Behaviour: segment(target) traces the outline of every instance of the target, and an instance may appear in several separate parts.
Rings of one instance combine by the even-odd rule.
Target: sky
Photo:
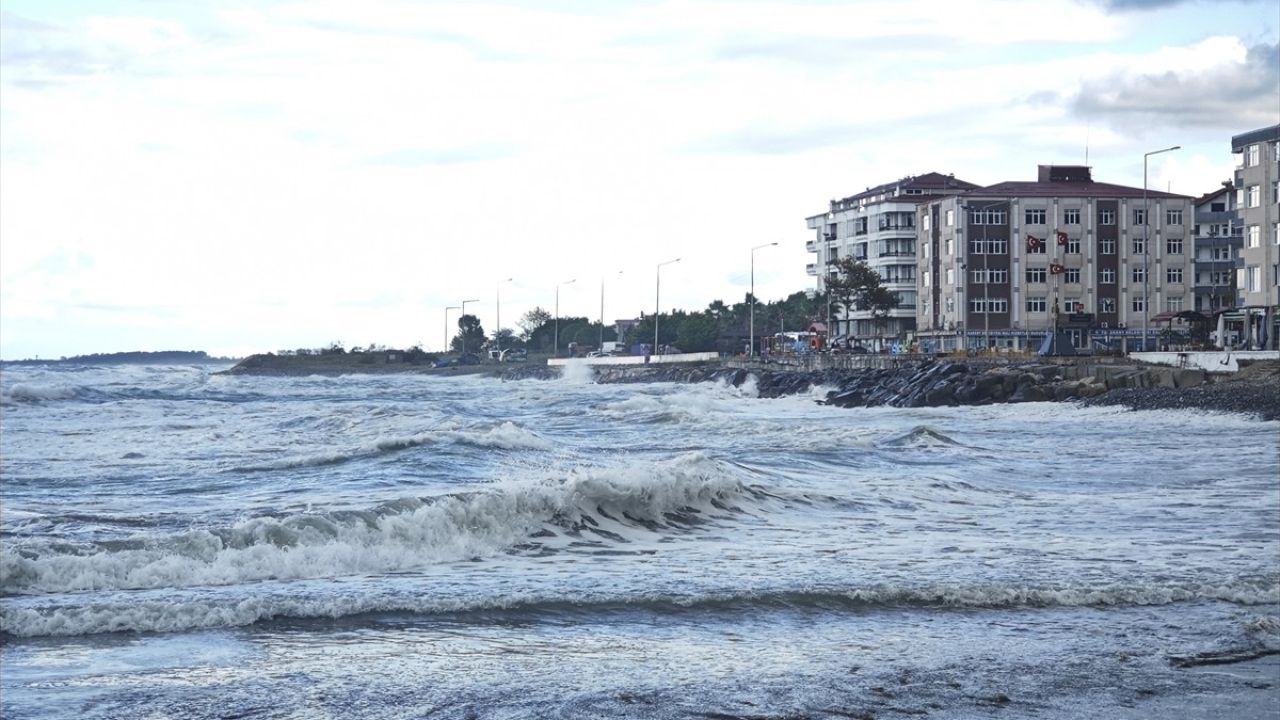
[[[806,218],[867,187],[933,171],[981,184],[1034,179],[1038,164],[1090,164],[1096,180],[1142,187],[1144,152],[1180,145],[1148,161],[1149,187],[1198,197],[1232,175],[1230,136],[1280,122],[1280,0],[1200,2],[1169,0],[999,0],[554,2],[345,0],[207,2],[0,0],[0,359],[139,350],[200,350],[232,356],[330,344],[443,347],[463,300],[486,328],[509,327],[533,307],[591,318],[617,319],[743,300],[753,284],[762,301],[809,289]]]

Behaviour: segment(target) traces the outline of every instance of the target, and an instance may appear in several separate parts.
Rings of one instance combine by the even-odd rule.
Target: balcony
[[[818,248],[818,244],[816,240],[808,240],[805,245],[805,249],[809,252],[816,252]]]
[[[806,273],[811,276],[817,276],[817,263],[810,263],[806,265]]]

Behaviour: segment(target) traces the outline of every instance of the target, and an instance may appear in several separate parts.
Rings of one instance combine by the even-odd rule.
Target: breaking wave
[[[529,621],[544,615],[589,615],[619,610],[664,613],[700,612],[729,613],[779,609],[846,611],[904,607],[939,611],[981,609],[1154,606],[1186,602],[1221,601],[1246,606],[1280,603],[1280,576],[1222,578],[1215,583],[1158,583],[1088,587],[1039,587],[995,584],[898,586],[886,585],[813,591],[757,590],[679,594],[652,592],[611,595],[602,590],[574,596],[520,591],[484,597],[438,597],[416,593],[370,595],[365,593],[323,594],[312,597],[305,593],[271,594],[250,598],[219,597],[215,592],[192,597],[190,602],[175,602],[171,599],[104,603],[77,607],[39,606],[3,608],[0,612],[0,631],[16,636],[80,635],[113,632],[174,632],[205,628],[242,626],[279,618],[337,618],[372,613],[411,613],[427,615],[502,611]]]
[[[643,471],[577,471],[564,478],[495,485],[492,490],[419,498],[405,498],[360,511],[338,511],[255,517],[230,526],[206,528],[169,536],[73,546],[10,542],[0,549],[0,595],[9,596],[72,592],[138,590],[218,586],[268,580],[286,580],[414,571],[433,564],[511,552],[544,551],[577,536],[627,543],[627,535],[677,530],[743,511],[742,505],[764,495],[735,478],[732,466],[692,453]]]

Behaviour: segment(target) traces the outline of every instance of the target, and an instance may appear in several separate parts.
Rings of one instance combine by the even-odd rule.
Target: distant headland
[[[0,361],[0,365],[35,365],[58,364],[89,365],[113,365],[136,364],[154,365],[165,364],[196,364],[234,362],[239,358],[211,357],[206,351],[129,351],[131,352],[98,353],[53,359],[38,358],[8,361]]]

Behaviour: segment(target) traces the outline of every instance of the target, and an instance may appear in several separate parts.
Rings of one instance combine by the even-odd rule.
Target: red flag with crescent
[[[1029,250],[1036,251],[1043,247],[1043,240],[1027,233],[1027,246]]]
[[[1049,269],[1051,274],[1060,274],[1065,272],[1065,268],[1062,264],[1054,263],[1049,265]]]
[[[1061,231],[1057,231],[1056,235],[1057,237],[1057,241],[1060,246],[1066,246],[1068,242],[1068,237],[1066,232]]]

